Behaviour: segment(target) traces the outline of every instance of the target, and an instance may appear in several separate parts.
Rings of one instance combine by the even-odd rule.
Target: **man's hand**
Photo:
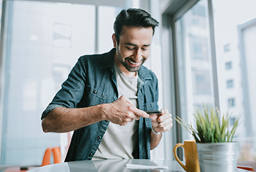
[[[162,113],[158,115],[156,114],[154,114],[150,115],[150,117],[152,125],[153,130],[157,132],[158,133],[162,133],[167,131],[170,130],[173,125],[172,120],[172,115],[169,113],[167,109],[162,109]]]
[[[149,118],[149,115],[145,112],[137,108],[131,103],[129,99],[124,96],[121,96],[119,99],[112,103],[106,105],[104,109],[103,107],[103,118],[107,120],[112,122],[113,123],[121,125],[119,126],[123,126],[125,125],[129,122],[132,122],[134,119],[139,121],[140,117]]]

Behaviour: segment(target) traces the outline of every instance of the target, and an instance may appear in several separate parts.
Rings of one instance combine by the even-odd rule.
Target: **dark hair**
[[[114,23],[114,30],[117,43],[119,43],[119,39],[123,26],[140,27],[152,27],[153,31],[153,35],[154,34],[155,28],[159,23],[156,19],[152,18],[150,14],[144,10],[140,9],[133,8],[129,8],[129,9],[121,11],[116,18],[115,22]]]

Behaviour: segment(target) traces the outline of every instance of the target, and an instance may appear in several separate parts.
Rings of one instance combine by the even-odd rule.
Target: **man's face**
[[[131,27],[123,26],[122,31],[120,35],[119,42],[119,44],[117,44],[116,39],[114,33],[112,37],[113,39],[114,47],[116,48],[115,61],[117,65],[123,73],[127,75],[128,76],[134,76],[136,72],[140,69],[141,65],[147,60],[150,54],[151,45],[151,41],[153,36],[153,31],[152,27],[145,28]]]

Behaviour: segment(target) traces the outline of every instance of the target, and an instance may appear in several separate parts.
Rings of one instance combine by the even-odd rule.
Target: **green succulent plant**
[[[209,105],[207,109],[204,105],[204,109],[202,113],[200,109],[197,109],[195,113],[193,115],[195,118],[195,125],[194,127],[190,124],[187,123],[179,117],[176,117],[175,120],[189,131],[193,136],[197,143],[211,143],[228,142],[232,142],[233,138],[234,135],[238,126],[238,123],[240,119],[240,117],[236,118],[236,119],[233,126],[231,130],[229,126],[230,114],[227,113],[222,115],[218,109],[219,108],[214,108],[210,106]]]

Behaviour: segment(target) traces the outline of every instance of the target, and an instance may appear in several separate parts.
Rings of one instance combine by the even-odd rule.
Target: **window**
[[[1,71],[1,80],[3,77],[4,85],[3,104],[0,115],[3,125],[1,126],[2,134],[0,145],[1,153],[0,164],[7,165],[24,165],[28,164],[41,165],[44,152],[48,147],[60,146],[60,134],[56,133],[43,133],[40,120],[41,114],[60,87],[62,82],[66,79],[69,72],[81,55],[95,53],[95,24],[96,18],[94,5],[75,4],[35,1],[6,1],[7,5],[5,10],[11,15],[7,15],[6,32],[8,39],[4,40],[5,49],[4,56],[4,71]],[[108,45],[103,48],[100,44],[100,51],[109,51],[112,46],[111,37],[113,33],[111,25],[110,30],[103,27],[99,28],[99,33],[104,33],[104,38],[101,34],[99,38],[102,45]],[[104,16],[104,21],[113,25],[113,17],[116,13],[116,7],[99,7],[100,16]],[[99,18],[99,24],[104,25],[103,21]],[[105,40],[108,36],[108,41]]]
[[[42,112],[46,107],[60,87],[62,82],[66,79],[67,75],[79,56],[85,53],[94,53],[94,25],[89,25],[86,23],[94,23],[95,17],[95,7],[87,5],[74,5],[63,3],[33,2],[34,1],[6,1],[8,9],[9,15],[7,29],[8,39],[4,41],[6,48],[4,79],[5,82],[4,99],[1,154],[1,164],[9,165],[10,164],[41,164],[43,154],[46,148],[60,145],[60,136],[56,133],[50,133],[46,134],[42,132],[40,116]],[[77,20],[79,17],[83,22]],[[81,18],[81,16],[91,16]]]
[[[173,73],[173,78],[175,78],[177,90],[174,91],[179,99],[173,98],[177,106],[176,113],[183,119],[188,122],[193,122],[192,114],[196,107],[202,109],[202,102],[206,102],[214,106],[214,99],[218,102],[220,111],[224,113],[228,112],[232,114],[229,125],[233,125],[235,118],[242,117],[233,141],[239,142],[240,152],[238,161],[252,161],[255,165],[256,155],[256,125],[254,125],[256,108],[256,82],[255,78],[256,68],[255,48],[256,42],[256,13],[255,9],[256,3],[254,0],[243,1],[237,0],[215,1],[211,0],[205,1],[203,0],[199,1],[193,0],[187,3],[174,14],[174,18],[169,22],[175,23],[170,30],[175,33],[173,43],[174,55],[169,57],[173,58],[173,66],[177,68]],[[181,134],[176,139],[180,142],[186,139],[193,139],[181,126]],[[209,89],[208,94],[201,94],[202,84],[205,83]],[[205,12],[204,14],[200,11],[204,8]],[[200,46],[200,42],[204,42],[204,45]],[[209,29],[212,31],[209,38]],[[240,13],[236,13],[239,8]],[[205,47],[203,52],[201,47]],[[207,56],[203,55],[204,51]],[[225,27],[222,26],[225,22]],[[228,90],[226,88],[233,88]]]
[[[232,80],[227,80],[226,84],[227,82],[227,88],[233,88],[233,80],[231,79]]]
[[[229,52],[230,50],[230,44],[226,44],[225,46],[224,44],[224,52]]]
[[[192,113],[199,107],[202,107],[204,103],[206,105],[214,105],[213,84],[212,66],[211,57],[209,53],[210,51],[209,41],[210,37],[209,35],[208,18],[206,14],[208,13],[207,0],[203,0],[196,3],[195,5],[179,18],[175,21],[177,53],[178,72],[180,95],[179,93],[180,100],[180,104],[181,118],[189,122],[192,122],[193,117]],[[182,134],[183,140],[193,137],[182,127]],[[194,22],[196,18],[199,22],[200,20],[200,25]]]
[[[211,84],[210,80],[208,76],[210,75],[209,71],[205,70],[192,70],[191,73],[192,71],[192,76],[196,77],[192,79],[193,86],[193,90],[194,96],[203,95],[211,95],[211,88],[210,84]]]
[[[231,117],[229,121],[230,126],[233,126],[235,122],[236,118],[235,117]]]
[[[234,107],[235,105],[235,99],[233,98],[229,98],[228,101],[228,107]]]
[[[226,62],[225,65],[225,69],[228,70],[232,69],[232,62],[230,61],[231,62]]]
[[[192,14],[195,16],[199,16],[205,18],[206,16],[205,6],[203,5],[197,4],[199,5],[194,6],[191,10],[192,10]]]
[[[203,61],[201,60],[209,61],[208,50],[208,46],[207,48],[208,44],[207,43],[208,39],[205,37],[203,37],[199,35],[195,35],[191,34],[190,36],[189,34],[189,41],[191,53],[191,58],[194,58],[192,59]],[[193,25],[192,23],[192,26],[196,26],[198,25]]]
[[[255,111],[256,113],[256,89],[255,91],[256,83],[255,79],[256,69],[255,67],[256,63],[255,57],[256,51],[255,47],[256,41],[256,10],[255,12],[256,1],[252,0],[245,1],[246,3],[239,0],[229,0],[225,1],[212,1],[213,5],[213,9],[216,47],[216,55],[219,67],[218,70],[218,74],[220,108],[224,112],[228,111],[232,112],[232,118],[242,116],[234,140],[239,143],[240,151],[239,161],[256,161],[256,127],[253,122],[256,121]],[[232,58],[232,61],[227,62],[226,56],[227,58],[227,51]],[[231,77],[235,77],[235,82],[237,83],[234,88],[234,79],[232,84],[232,80],[226,81]],[[227,92],[227,87],[231,87],[233,85],[233,87]],[[225,66],[224,70],[222,70],[221,66]],[[240,14],[236,13],[239,8]],[[224,28],[223,25],[224,22],[226,23]],[[235,99],[232,95],[236,95]],[[228,8],[228,14],[226,13]],[[236,46],[230,46],[232,45],[238,45]],[[227,43],[229,44],[222,44]]]
[[[104,53],[108,51],[112,48],[113,48],[112,37],[111,39],[113,32],[114,34],[113,24],[116,16],[118,12],[118,9],[108,6],[99,6],[99,17],[98,24],[99,29],[98,46],[98,53]],[[107,33],[109,34],[106,34]]]

